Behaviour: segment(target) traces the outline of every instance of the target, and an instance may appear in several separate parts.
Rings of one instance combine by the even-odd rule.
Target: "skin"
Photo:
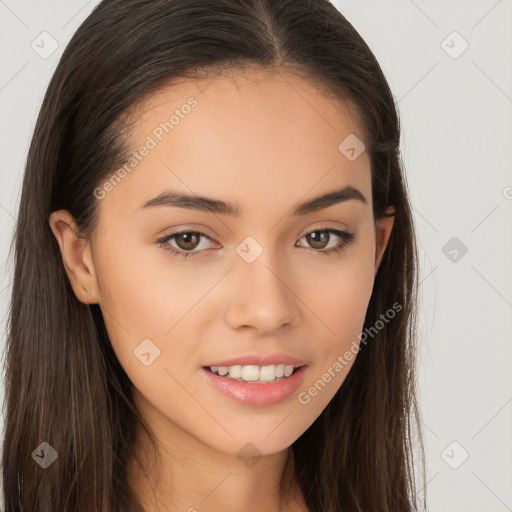
[[[100,304],[114,351],[134,385],[136,403],[157,438],[160,451],[159,481],[154,471],[149,472],[155,494],[133,464],[129,466],[129,478],[148,511],[307,511],[292,464],[284,471],[290,445],[314,422],[340,387],[354,359],[307,404],[298,403],[297,394],[310,388],[361,333],[374,279],[393,225],[393,218],[373,219],[369,154],[365,152],[350,162],[337,147],[352,132],[363,140],[363,134],[344,104],[328,99],[310,83],[288,74],[253,71],[208,81],[190,80],[159,90],[138,107],[132,139],[134,151],[141,146],[154,129],[193,95],[199,104],[112,190],[98,201],[99,223],[89,240],[76,237],[71,228],[77,229],[72,217],[65,209],[52,213],[49,222],[59,244],[67,274],[79,301]],[[198,370],[209,362],[250,353],[264,354],[279,351],[307,360],[310,368],[295,396],[270,406],[250,406],[232,401],[205,382]],[[240,218],[168,206],[139,209],[142,203],[169,189],[211,197],[239,204]],[[346,186],[356,187],[368,201],[349,200],[307,215],[292,217],[289,212],[298,203]],[[186,259],[167,253],[157,239],[188,228],[204,232],[214,240],[203,239]],[[357,236],[341,253],[319,254],[342,241],[334,234],[320,246],[304,235],[323,228],[345,229]],[[250,235],[264,248],[262,254],[250,265],[234,251]],[[147,337],[162,351],[150,366],[145,366],[132,352]],[[248,468],[236,454],[248,442],[256,446],[262,458]],[[184,250],[194,245],[175,238],[166,244]]]

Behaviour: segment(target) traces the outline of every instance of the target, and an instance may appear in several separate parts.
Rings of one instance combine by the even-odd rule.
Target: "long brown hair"
[[[59,246],[47,222],[52,211],[69,209],[84,237],[94,229],[97,210],[94,188],[123,164],[129,127],[121,119],[141,100],[176,78],[214,77],[226,70],[249,66],[293,72],[315,82],[328,94],[356,106],[371,164],[374,217],[378,220],[389,206],[395,207],[395,221],[388,246],[376,277],[364,325],[372,339],[362,347],[343,385],[311,427],[292,444],[296,470],[309,509],[314,512],[404,512],[418,509],[419,505],[416,465],[425,470],[415,386],[417,254],[411,212],[399,149],[400,127],[396,105],[384,75],[371,50],[344,16],[326,0],[103,0],[77,30],[63,54],[49,85],[40,111],[28,155],[14,240],[15,263],[5,362],[6,415],[2,462],[5,511],[143,512],[127,481],[126,466],[139,428],[150,434],[134,404],[131,382],[113,352],[98,304],[82,304],[75,296],[62,263]],[[46,470],[35,463],[34,451],[47,450],[46,441],[58,456]],[[396,302],[395,318],[374,329],[382,315]]]

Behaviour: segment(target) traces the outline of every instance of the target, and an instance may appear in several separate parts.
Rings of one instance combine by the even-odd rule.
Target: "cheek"
[[[174,257],[158,247],[157,243],[141,247],[141,243],[136,240],[123,240],[122,251],[117,250],[113,244],[97,249],[100,257],[97,265],[102,301],[102,305],[113,317],[111,321],[122,323],[125,328],[136,336],[146,336],[153,335],[162,337],[194,302],[198,301],[215,276],[208,275],[213,272],[191,271],[198,268],[197,264]]]
[[[107,331],[114,350],[120,362],[128,374],[140,371],[141,362],[137,357],[138,347],[144,342],[151,353],[151,359],[157,355],[150,368],[166,367],[170,356],[184,360],[194,348],[191,343],[172,343],[178,337],[179,328],[186,323],[180,321],[201,297],[207,284],[201,279],[192,281],[190,273],[184,273],[176,263],[172,265],[153,248],[138,251],[125,245],[125,251],[121,254],[110,251],[101,252],[102,259],[97,266],[101,292],[101,307]]]
[[[349,333],[361,328],[364,320],[369,299],[371,294],[373,281],[369,282],[367,269],[363,266],[358,264],[346,269],[341,269],[331,272],[320,281],[316,280],[317,286],[316,293],[308,295],[308,303],[313,311],[318,312],[319,320],[329,327],[329,332],[337,337],[345,338],[344,334]],[[317,288],[320,282],[324,283],[322,289]]]
[[[332,263],[316,266],[317,271],[308,274],[301,287],[304,301],[315,315],[311,316],[311,326],[317,326],[310,331],[310,339],[315,339],[315,361],[302,393],[298,397],[299,403],[305,406],[315,415],[319,415],[341,386],[357,357],[359,340],[373,288],[374,276],[374,260],[371,239],[366,243],[361,242],[353,251],[348,251]]]
[[[337,257],[325,256],[327,263],[315,264],[315,270],[306,274],[302,281],[301,287],[303,299],[312,311],[316,313],[319,322],[319,326],[325,334],[324,339],[330,341],[325,344],[328,349],[335,347],[339,348],[355,339],[362,329],[369,301],[372,293],[374,280],[374,261],[371,244],[361,241],[358,246]],[[320,261],[324,256],[317,256]]]
[[[133,384],[141,402],[150,412],[163,411],[166,416],[184,427],[201,413],[191,396],[200,396],[201,389],[197,389],[198,382],[190,378],[193,361],[197,360],[198,347],[195,342],[196,326],[190,321],[200,309],[194,306],[204,294],[206,283],[190,281],[190,273],[179,272],[180,265],[150,263],[149,255],[111,260],[118,264],[109,271],[103,272],[102,309],[107,332],[113,349],[120,364]]]

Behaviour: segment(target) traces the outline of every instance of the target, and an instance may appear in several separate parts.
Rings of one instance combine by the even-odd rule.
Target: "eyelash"
[[[314,252],[326,255],[332,255],[341,253],[355,238],[355,234],[345,231],[329,228],[317,228],[305,234],[302,238],[314,232],[325,232],[330,234],[334,234],[342,239],[341,245],[325,250],[317,250],[311,248]],[[190,254],[194,257],[204,251],[188,251],[178,250],[172,247],[170,248],[167,243],[170,240],[181,234],[197,234],[213,242],[215,241],[206,234],[199,231],[191,230],[183,230],[185,231],[176,232],[159,239],[158,242],[163,250],[170,253],[174,256],[182,257],[183,259],[187,258]]]

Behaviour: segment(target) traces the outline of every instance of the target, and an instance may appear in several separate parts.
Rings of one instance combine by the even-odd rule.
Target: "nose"
[[[237,261],[231,279],[233,285],[232,292],[227,294],[230,300],[226,312],[226,320],[232,329],[246,329],[252,327],[261,334],[270,333],[284,326],[294,325],[298,319],[298,312],[294,294],[292,290],[287,284],[287,278],[290,274],[282,271],[283,266],[276,265],[274,260],[269,257],[270,251],[264,251],[253,263],[247,263],[241,259]]]

